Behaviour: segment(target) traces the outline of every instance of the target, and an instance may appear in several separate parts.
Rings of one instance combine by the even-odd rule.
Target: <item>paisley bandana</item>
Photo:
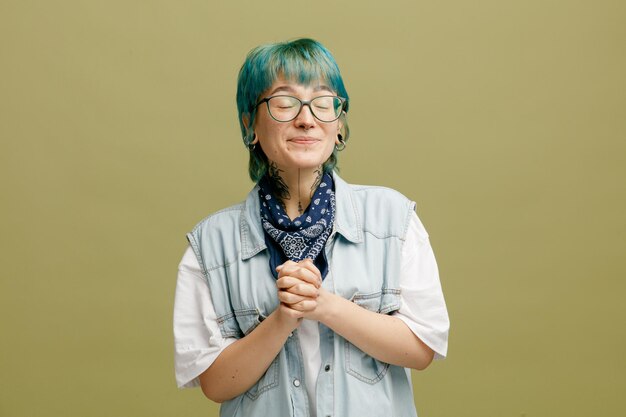
[[[324,250],[324,246],[332,231],[335,212],[335,197],[333,180],[331,174],[325,173],[317,189],[314,193],[309,206],[304,213],[292,221],[287,215],[280,201],[271,193],[272,187],[266,175],[259,182],[260,212],[266,242],[270,256],[270,268],[277,279],[276,267],[288,259],[297,262],[307,258],[312,259],[324,278],[329,270]]]

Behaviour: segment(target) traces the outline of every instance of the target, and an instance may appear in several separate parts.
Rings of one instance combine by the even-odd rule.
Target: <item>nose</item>
[[[303,104],[298,115],[294,120],[297,126],[302,128],[307,129],[314,127],[316,121],[309,104]]]

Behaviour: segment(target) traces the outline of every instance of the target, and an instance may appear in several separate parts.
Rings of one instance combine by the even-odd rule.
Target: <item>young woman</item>
[[[349,136],[347,120],[348,95],[336,63],[329,51],[313,39],[300,39],[290,42],[258,46],[248,54],[239,74],[237,100],[242,136],[250,154],[249,174],[256,185],[242,203],[208,216],[188,234],[189,246],[179,267],[174,316],[176,375],[179,387],[201,386],[205,396],[222,404],[220,416],[416,416],[409,369],[425,369],[435,357],[446,357],[449,322],[434,256],[425,230],[414,211],[415,203],[389,188],[349,185],[336,174],[337,152],[344,149]]]

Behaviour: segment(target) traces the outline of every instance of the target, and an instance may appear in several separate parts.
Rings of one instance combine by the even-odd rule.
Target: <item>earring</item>
[[[256,139],[256,134],[254,133],[253,132],[252,139],[248,142],[247,147],[250,152],[252,152],[254,151],[256,147],[256,143],[251,143],[254,142]]]
[[[345,141],[343,140],[343,136],[340,134],[337,135],[339,143],[338,145],[335,145],[335,147],[337,151],[341,151],[345,149],[346,145]]]

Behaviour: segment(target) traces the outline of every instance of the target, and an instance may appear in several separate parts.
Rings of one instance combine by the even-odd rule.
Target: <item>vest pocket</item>
[[[265,317],[261,316],[259,310],[255,308],[249,309],[240,309],[226,314],[217,318],[217,320],[221,333],[223,337],[230,337],[241,338],[250,333]]]
[[[389,364],[378,360],[367,354],[346,340],[344,345],[345,355],[346,372],[360,380],[369,384],[375,384],[384,378],[389,368]],[[400,308],[400,290],[392,289],[384,289],[378,292],[365,294],[359,293],[354,294],[351,301],[364,308],[371,311],[383,314],[388,314]]]
[[[265,373],[255,385],[248,390],[245,394],[247,397],[254,401],[263,393],[276,387],[279,385],[278,376],[279,367],[278,366],[278,354],[268,368]]]
[[[383,314],[388,314],[399,309],[400,307],[400,289],[385,288],[380,291],[369,293],[356,293],[352,296],[351,301],[364,308],[371,311]]]
[[[346,370],[348,374],[353,376],[360,380],[369,384],[375,384],[384,378],[390,366],[388,363],[382,362],[368,355],[348,341],[346,339],[344,348],[345,350],[345,356]]]
[[[235,310],[234,313],[236,320],[243,335],[247,335],[255,329],[265,317],[262,317],[258,309],[254,308],[252,309],[247,309]]]

